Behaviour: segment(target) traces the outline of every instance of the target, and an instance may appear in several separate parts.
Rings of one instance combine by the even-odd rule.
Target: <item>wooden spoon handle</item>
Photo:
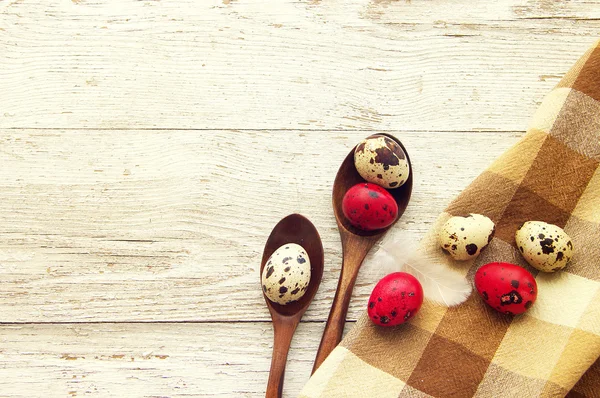
[[[279,398],[282,396],[282,392],[287,358],[292,338],[298,323],[297,321],[291,321],[287,322],[274,322],[274,339],[272,359],[268,382],[266,393],[266,398]]]
[[[347,313],[353,289],[357,276],[359,268],[355,267],[348,269],[343,267],[334,299],[316,357],[312,372],[313,374],[317,369],[342,339]]]
[[[351,234],[345,233],[341,233],[343,258],[341,274],[332,306],[317,354],[312,372],[313,374],[321,364],[339,343],[342,337],[349,305],[355,283],[361,264],[369,251],[380,235],[374,235],[367,238],[362,237],[358,238]]]

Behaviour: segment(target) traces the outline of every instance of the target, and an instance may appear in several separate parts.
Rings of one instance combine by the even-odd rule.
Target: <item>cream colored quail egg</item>
[[[356,148],[354,155],[354,161],[356,169],[363,179],[367,181],[381,186],[388,189],[397,188],[401,186],[407,181],[410,171],[406,155],[402,148],[394,140],[382,135],[369,137],[361,142]]]
[[[539,221],[528,221],[520,226],[515,235],[515,240],[518,248],[527,262],[532,266],[537,269],[544,272],[554,272],[565,267],[573,255],[573,244],[571,238],[558,226]]]
[[[309,284],[311,275],[311,268],[309,256],[303,247],[297,244],[289,243],[278,248],[270,257],[265,265],[262,275],[262,289],[267,298],[273,302],[283,305],[296,301],[302,297],[305,293]]]
[[[477,214],[470,214],[468,217],[462,217],[456,216],[449,219],[443,226],[439,232],[439,240],[441,248],[452,256],[456,260],[470,260],[475,258],[479,255],[481,251],[491,240],[495,231],[495,225],[488,217]]]

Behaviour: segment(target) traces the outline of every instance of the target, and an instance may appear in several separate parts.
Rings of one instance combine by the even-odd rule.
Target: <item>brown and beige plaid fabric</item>
[[[473,280],[474,273],[483,264],[494,261],[506,261],[522,265],[536,276],[539,292],[536,304],[524,315],[513,317],[499,313],[486,306],[475,291],[463,305],[450,309],[426,303],[411,323],[388,329],[373,326],[365,314],[313,376],[301,393],[301,397],[563,397],[600,397],[600,231],[600,41],[583,56],[542,103],[525,136],[497,160],[451,203],[421,244],[422,248],[439,256],[440,262]],[[553,274],[539,273],[525,262],[515,247],[514,235],[518,225],[529,220],[541,220],[563,227],[573,240],[576,252],[572,261],[564,271]],[[496,224],[496,236],[478,258],[470,263],[454,263],[439,250],[436,241],[436,231],[450,216],[478,213],[489,216]]]

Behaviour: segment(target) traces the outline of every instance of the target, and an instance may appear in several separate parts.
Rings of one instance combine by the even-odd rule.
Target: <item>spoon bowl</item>
[[[392,135],[381,133],[367,137],[384,136],[393,140],[401,147],[406,156],[410,171],[406,182],[400,187],[393,189],[388,189],[398,205],[398,213],[394,222],[389,227],[371,231],[365,231],[351,225],[344,215],[342,209],[343,198],[348,190],[354,185],[365,182],[356,169],[354,162],[354,155],[355,147],[351,150],[342,163],[337,173],[333,186],[333,208],[342,243],[343,260],[341,273],[333,303],[316,357],[313,369],[313,373],[341,340],[352,291],[361,265],[367,254],[379,238],[383,236],[398,220],[407,208],[411,196],[413,184],[413,170],[409,155],[402,143]]]
[[[342,229],[356,236],[369,237],[375,236],[380,237],[394,225],[402,215],[407,207],[412,193],[413,177],[413,172],[410,158],[403,144],[396,138],[388,134],[382,133],[367,137],[384,136],[393,140],[400,146],[406,155],[406,159],[408,163],[410,172],[407,180],[402,186],[397,188],[388,190],[395,200],[398,206],[398,213],[394,222],[388,227],[381,229],[369,231],[362,230],[351,225],[344,215],[342,209],[342,204],[344,196],[349,189],[356,184],[365,182],[356,169],[354,162],[354,153],[356,146],[351,150],[342,163],[337,173],[333,186],[333,208],[340,233]]]
[[[286,244],[295,243],[303,247],[308,255],[311,266],[311,275],[307,290],[299,300],[283,305],[271,301],[263,294],[273,322],[274,332],[274,340],[272,361],[266,393],[266,397],[281,397],[287,356],[293,335],[300,320],[310,304],[320,285],[324,267],[324,257],[322,243],[318,232],[312,223],[302,215],[292,214],[282,219],[273,229],[265,245],[260,270],[261,278],[266,263],[273,253],[280,247]]]

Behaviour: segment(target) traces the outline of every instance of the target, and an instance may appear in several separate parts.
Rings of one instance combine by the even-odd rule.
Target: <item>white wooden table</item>
[[[325,248],[326,268],[320,290],[297,332],[290,353],[284,395],[294,397],[308,378],[340,271],[341,249],[330,203],[332,181],[342,159],[356,142],[377,131],[389,131],[403,141],[413,160],[415,183],[412,201],[396,228],[418,240],[447,203],[495,158],[519,139],[537,105],[571,65],[600,35],[600,1],[509,0],[495,1],[423,0],[401,1],[379,0],[266,1],[0,0],[0,396],[170,396],[262,396],[266,385],[272,342],[270,319],[260,289],[258,269],[264,243],[272,227],[285,215],[298,211],[310,218],[320,231]],[[348,330],[359,315],[377,278],[377,269],[362,269],[349,313]]]

